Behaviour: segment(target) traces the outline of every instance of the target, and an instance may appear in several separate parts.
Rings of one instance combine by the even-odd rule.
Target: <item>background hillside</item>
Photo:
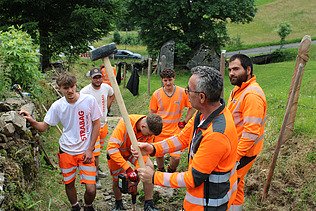
[[[269,43],[279,41],[280,39],[276,31],[280,23],[285,22],[289,23],[291,26],[293,31],[291,33],[286,39],[289,40],[300,40],[305,34],[309,34],[315,37],[316,35],[316,14],[315,10],[316,6],[316,1],[312,0],[299,0],[295,1],[289,0],[255,0],[258,10],[253,22],[246,24],[241,25],[233,24],[228,24],[228,31],[230,36],[234,38],[239,37],[242,43],[247,45],[252,44],[252,45],[260,43]]]

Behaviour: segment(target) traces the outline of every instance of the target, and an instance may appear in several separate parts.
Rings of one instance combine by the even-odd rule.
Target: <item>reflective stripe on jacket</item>
[[[231,114],[222,101],[223,105],[218,109],[218,113],[213,118],[209,124],[203,124],[203,121],[200,121],[200,113],[195,114],[195,117],[191,119],[179,134],[163,141],[154,144],[156,149],[156,156],[162,154],[179,150],[190,146],[189,155],[189,166],[187,171],[179,173],[178,172],[172,173],[156,172],[154,176],[154,184],[173,188],[186,187],[187,191],[184,201],[184,210],[207,210],[211,209],[222,210],[228,210],[235,196],[237,185],[236,163],[237,147],[237,134]],[[198,146],[193,142],[197,141],[198,133],[201,134]],[[196,118],[198,123],[197,129],[194,129],[194,122]],[[204,122],[208,122],[209,116]],[[217,112],[215,110],[213,114]]]
[[[235,86],[230,95],[227,107],[232,113],[238,136],[238,156],[237,160],[240,160],[243,156],[251,157],[259,154],[263,146],[265,121],[266,119],[267,105],[265,95],[263,91],[259,85],[256,81],[256,77],[254,75],[251,79],[246,82],[242,83],[241,87]]]
[[[127,170],[130,166],[126,160],[131,159],[131,153],[130,148],[132,144],[130,139],[124,122],[123,119],[121,119],[112,133],[107,146],[107,153],[111,160],[115,161],[115,162],[125,170]],[[137,131],[136,127],[136,123],[140,120],[146,116],[144,115],[129,115],[130,120],[135,134],[138,142],[145,142],[152,143],[154,138],[154,136],[144,137],[140,131]]]

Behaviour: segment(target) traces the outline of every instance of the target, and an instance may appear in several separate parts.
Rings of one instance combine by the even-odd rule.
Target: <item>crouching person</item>
[[[126,175],[126,179],[133,182],[137,187],[138,180],[138,176],[136,170],[139,166],[137,160],[132,155],[130,149],[132,144],[127,132],[127,130],[123,119],[121,119],[114,130],[109,140],[107,147],[107,152],[108,164],[111,174],[113,178],[113,190],[116,201],[113,210],[126,210],[123,206],[122,199],[122,193],[118,185],[119,175]],[[150,114],[146,116],[144,115],[129,115],[129,116],[137,141],[140,142],[152,143],[154,139],[155,135],[159,135],[162,130],[162,121],[161,117],[155,114]],[[144,210],[147,211],[156,210],[153,203],[153,184],[147,183],[143,184],[145,196]],[[153,169],[153,165],[151,161],[147,156],[143,156],[145,165]],[[133,169],[130,163],[134,165],[135,169]],[[129,193],[133,192],[135,190],[129,190]],[[133,189],[133,186],[128,188]]]
[[[95,143],[99,135],[101,111],[96,100],[92,95],[80,94],[76,91],[76,77],[68,74],[62,74],[56,81],[60,91],[64,96],[52,104],[45,117],[43,122],[37,122],[27,111],[21,111],[20,114],[24,116],[26,120],[30,122],[31,126],[41,132],[45,131],[50,126],[56,126],[60,121],[63,126],[63,132],[59,140],[59,165],[61,169],[64,180],[65,188],[67,196],[72,206],[72,210],[79,210],[81,209],[77,199],[77,192],[75,186],[76,172],[79,168],[80,178],[80,182],[85,185],[86,190],[84,196],[85,205],[84,210],[94,210],[92,204],[96,194],[96,183],[95,179],[96,175],[96,170],[93,153]]]

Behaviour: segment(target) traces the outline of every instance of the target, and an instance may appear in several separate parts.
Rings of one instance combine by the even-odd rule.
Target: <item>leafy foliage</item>
[[[37,86],[37,82],[41,77],[41,73],[38,66],[39,62],[39,55],[36,51],[36,48],[32,41],[31,37],[25,32],[19,30],[14,27],[10,27],[8,32],[0,32],[0,38],[1,42],[0,47],[0,65],[2,70],[0,79],[1,83],[0,88],[3,94],[11,88],[9,87],[15,83],[20,84],[24,88],[31,91],[35,91]]]
[[[131,2],[129,6],[130,16],[140,28],[140,35],[142,39],[147,46],[150,54],[161,47],[164,43],[172,39],[177,43],[181,43],[181,46],[186,45],[191,49],[190,54],[199,48],[202,43],[218,50],[228,39],[226,25],[228,21],[239,23],[246,23],[252,21],[256,11],[253,0],[211,1],[207,1],[203,0],[199,1],[169,0],[162,1],[150,0],[136,0]],[[185,58],[188,56],[180,56]]]
[[[48,67],[52,56],[57,55],[62,52],[70,56],[87,51],[89,43],[99,39],[108,33],[111,28],[111,24],[115,17],[115,11],[121,1],[117,0],[107,0],[101,1],[97,0],[83,1],[72,1],[68,0],[62,1],[53,1],[49,0],[39,1],[24,0],[20,1],[4,0],[0,2],[0,26],[3,30],[12,25],[22,25],[24,30],[28,31],[40,44],[40,51],[42,55],[42,65],[43,69]]]
[[[289,23],[283,22],[285,23],[281,23],[278,27],[278,31],[277,29],[278,34],[280,37],[280,41],[281,47],[283,46],[285,42],[285,38],[292,32],[291,25]]]

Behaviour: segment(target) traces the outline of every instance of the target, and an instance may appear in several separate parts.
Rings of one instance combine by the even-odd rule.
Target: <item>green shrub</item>
[[[130,45],[141,45],[142,43],[138,35],[139,34],[133,34],[129,33],[125,36],[123,36],[121,44]]]
[[[113,42],[114,42],[119,45],[121,42],[121,36],[119,32],[117,31],[115,31],[113,35]]]
[[[278,29],[277,31],[280,38],[280,41],[281,49],[285,43],[285,38],[292,32],[291,25],[288,23],[284,23],[286,22],[279,24]]]
[[[36,52],[36,48],[32,41],[30,35],[14,27],[9,27],[9,30],[4,32],[0,30],[0,67],[5,71],[1,71],[1,83],[0,88],[2,92],[8,90],[10,86],[16,83],[20,84],[23,89],[33,93],[33,94],[40,93],[39,89],[37,85],[37,81],[42,77],[39,68],[39,53]]]

